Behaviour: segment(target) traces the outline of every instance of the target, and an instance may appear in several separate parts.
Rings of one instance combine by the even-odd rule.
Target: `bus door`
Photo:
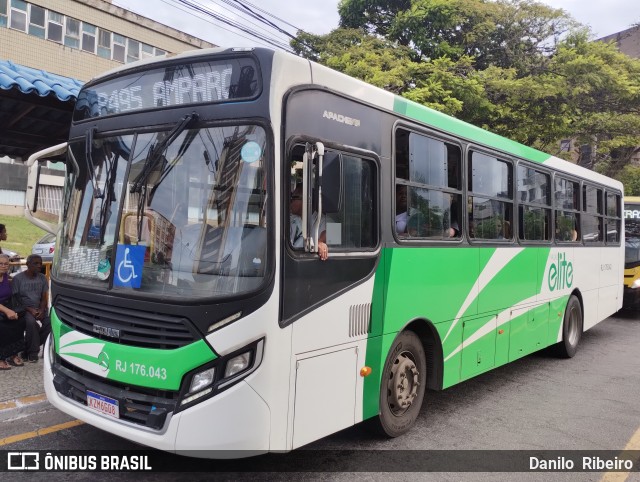
[[[296,142],[289,148],[288,167],[292,168],[286,175],[283,202],[283,275],[280,326],[292,325],[292,350],[295,366],[295,392],[293,434],[294,448],[355,423],[358,386],[363,382],[357,371],[366,353],[366,342],[370,329],[374,274],[378,256],[377,185],[377,165],[374,159],[343,150],[325,148],[322,143]],[[324,249],[329,249],[325,260]]]

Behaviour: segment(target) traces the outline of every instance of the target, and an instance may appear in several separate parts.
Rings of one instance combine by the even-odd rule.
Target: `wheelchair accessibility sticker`
[[[140,288],[141,284],[144,259],[146,246],[141,246],[118,244],[116,254],[115,267],[114,286],[118,286],[134,288]]]

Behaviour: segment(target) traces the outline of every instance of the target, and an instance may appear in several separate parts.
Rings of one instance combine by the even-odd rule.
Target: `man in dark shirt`
[[[25,360],[34,363],[38,361],[38,354],[40,347],[46,340],[51,331],[50,320],[48,313],[48,282],[45,276],[41,273],[42,259],[39,255],[32,255],[27,257],[27,270],[16,275],[12,281],[13,292],[25,308],[25,320],[26,324],[25,337]]]

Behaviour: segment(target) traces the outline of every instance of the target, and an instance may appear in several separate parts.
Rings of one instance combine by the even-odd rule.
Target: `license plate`
[[[118,401],[109,397],[87,390],[86,394],[87,398],[87,406],[91,409],[105,415],[115,418],[119,418],[119,414]]]
[[[40,254],[44,251],[41,249],[36,249],[35,248],[34,253],[39,254]]]

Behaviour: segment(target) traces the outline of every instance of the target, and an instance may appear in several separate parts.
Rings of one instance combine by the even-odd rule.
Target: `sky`
[[[176,0],[111,0],[117,5],[220,46],[226,47],[267,46],[253,39],[247,34],[236,34],[234,29],[212,19],[204,20],[204,15],[199,16]],[[640,7],[637,0],[543,0],[541,1],[555,8],[562,8],[578,21],[591,27],[594,38],[598,38],[618,32],[640,22]],[[324,34],[337,27],[339,19],[337,11],[338,0],[248,0],[254,5],[270,13],[280,20],[262,14],[295,36],[297,28],[315,34]],[[237,3],[233,0],[187,0],[209,8],[227,17],[238,18],[230,4]],[[286,37],[279,35],[280,41],[286,41]],[[269,30],[270,38],[276,35]],[[252,29],[256,26],[248,24]]]

